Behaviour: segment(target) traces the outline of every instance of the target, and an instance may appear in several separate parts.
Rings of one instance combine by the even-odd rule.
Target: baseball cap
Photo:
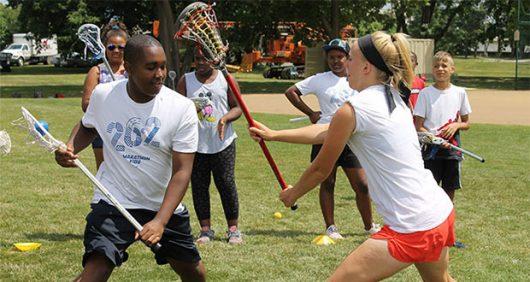
[[[337,50],[345,52],[347,54],[349,54],[350,48],[349,44],[345,41],[342,40],[338,38],[331,40],[328,44],[323,46],[323,50],[326,52],[327,52],[334,49]]]

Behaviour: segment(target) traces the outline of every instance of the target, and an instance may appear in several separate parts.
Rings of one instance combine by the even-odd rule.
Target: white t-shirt
[[[397,92],[393,89],[393,98],[397,106],[390,115],[383,86],[377,85],[366,89],[348,99],[355,111],[356,123],[356,128],[347,144],[358,158],[367,175],[369,193],[385,223],[392,229],[401,233],[408,233],[432,229],[442,223],[448,216],[453,208],[452,202],[443,190],[436,183],[431,172],[424,167],[416,131],[413,124],[410,111]]]
[[[414,109],[414,115],[419,116],[425,119],[424,123],[424,127],[434,134],[437,135],[443,127],[449,123],[457,121],[460,116],[470,114],[472,111],[464,88],[452,85],[448,89],[440,90],[431,85],[420,91],[419,97]]]
[[[212,154],[220,152],[229,146],[237,137],[230,121],[225,126],[225,133],[223,141],[219,138],[218,129],[218,122],[230,109],[228,102],[228,85],[224,76],[218,71],[215,80],[205,85],[196,79],[195,72],[185,74],[186,88],[186,93],[188,98],[205,97],[211,101],[211,106],[207,106],[198,113],[199,119],[199,143],[197,152],[205,154]]]
[[[296,88],[301,92],[302,96],[313,94],[317,96],[321,112],[321,117],[316,124],[328,124],[337,110],[341,107],[346,100],[356,92],[355,90],[351,89],[346,78],[347,77],[338,77],[331,71],[319,73],[309,77],[295,84]]]
[[[196,152],[198,140],[197,125],[197,115],[193,102],[165,87],[150,101],[146,103],[136,103],[129,96],[126,89],[128,80],[123,80],[110,83],[100,84],[94,89],[88,109],[83,117],[82,122],[85,127],[96,129],[103,141],[104,161],[101,165],[96,176],[109,191],[126,209],[145,209],[158,211],[163,200],[168,183],[172,176],[172,152],[192,153]],[[96,189],[91,203],[97,203],[101,198],[111,204],[100,191]],[[180,204],[175,212],[180,212],[185,208]]]

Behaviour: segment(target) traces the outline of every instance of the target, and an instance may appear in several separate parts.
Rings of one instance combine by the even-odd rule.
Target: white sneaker
[[[334,225],[330,225],[326,230],[326,235],[332,239],[335,240],[339,240],[344,239],[342,235],[339,233],[338,228]]]
[[[372,225],[371,229],[367,230],[365,230],[365,233],[368,235],[372,235],[380,231],[381,230],[381,226],[378,224],[372,223]]]

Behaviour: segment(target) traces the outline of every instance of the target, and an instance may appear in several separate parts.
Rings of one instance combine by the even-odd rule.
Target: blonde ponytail
[[[413,69],[411,60],[409,44],[404,33],[398,33],[391,35],[381,31],[378,31],[371,34],[372,40],[375,47],[388,68],[392,72],[392,77],[383,71],[379,71],[378,77],[381,82],[390,84],[397,88],[398,88],[401,82],[410,88],[414,77]]]

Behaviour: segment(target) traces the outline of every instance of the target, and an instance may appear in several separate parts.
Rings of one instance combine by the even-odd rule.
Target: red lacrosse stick
[[[243,99],[240,92],[236,86],[234,79],[229,75],[224,62],[228,48],[222,41],[218,29],[218,23],[212,6],[201,2],[196,2],[187,6],[181,13],[177,19],[176,23],[178,32],[175,34],[175,38],[184,38],[196,42],[201,48],[206,59],[222,72],[228,83],[230,89],[237,101],[250,127],[254,127],[255,123],[244,100]],[[287,189],[287,185],[273,158],[264,141],[260,139],[259,143],[262,150],[282,189]],[[297,205],[292,205],[291,210],[297,209]]]

